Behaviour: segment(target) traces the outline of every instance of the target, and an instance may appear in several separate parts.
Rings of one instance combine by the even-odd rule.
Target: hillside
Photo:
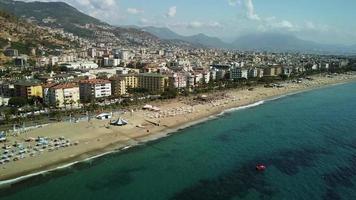
[[[97,19],[87,15],[81,12],[69,5],[65,3],[61,2],[28,2],[8,0],[0,0],[0,9],[19,17],[33,21],[40,25],[45,25],[51,27],[60,28],[64,28],[65,31],[70,32],[82,37],[92,37],[93,32],[87,30],[82,27],[87,24],[106,25],[106,24]]]
[[[151,27],[145,27],[140,30],[142,30],[152,34],[156,36],[161,39],[168,40],[179,40],[191,43],[200,46],[202,46],[214,48],[228,48],[230,44],[227,44],[220,40],[219,38],[215,37],[211,37],[204,34],[200,34],[189,36],[183,36],[176,33],[167,28],[159,27],[155,27],[149,26]]]
[[[76,44],[72,42],[67,39],[55,34],[50,32],[46,29],[41,28],[35,25],[29,23],[12,15],[2,11],[0,11],[0,46],[1,52],[7,48],[13,48],[18,50],[20,54],[24,54],[31,55],[31,49],[36,49],[38,54],[40,49],[42,53],[50,53],[56,49],[60,49],[71,48]]]
[[[68,4],[61,2],[28,2],[9,0],[0,0],[0,10],[4,10],[11,13],[16,16],[27,21],[30,21],[41,26],[56,28],[63,28],[65,32],[68,32],[80,37],[89,39],[93,41],[100,42],[116,43],[118,45],[123,45],[137,47],[159,46],[163,48],[174,46],[179,46],[185,48],[194,48],[194,45],[187,42],[168,40],[164,40],[148,32],[143,31],[139,28],[127,27],[115,27],[107,24],[99,20],[82,13]],[[85,25],[92,24],[89,26]]]

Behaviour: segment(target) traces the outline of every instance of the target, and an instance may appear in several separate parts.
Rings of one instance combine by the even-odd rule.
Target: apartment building
[[[160,74],[150,73],[141,73],[143,74],[139,74],[138,77],[139,85],[138,83],[139,88],[147,89],[149,92],[154,93],[160,93],[165,91],[165,90],[168,86],[169,81],[168,77]]]
[[[80,100],[85,102],[89,102],[96,99],[102,99],[100,98],[110,97],[112,94],[111,83],[109,80],[97,79],[92,79],[88,80],[84,80],[79,82]]]
[[[136,74],[118,74],[120,75],[116,75],[121,78],[125,81],[126,88],[127,90],[131,88],[138,88],[139,86],[138,75]]]
[[[75,84],[71,83],[67,83],[65,84],[59,84],[49,88],[48,91],[48,105],[53,106],[60,108],[67,107],[77,107],[79,104],[80,99],[80,95],[79,86]]]
[[[43,98],[43,94],[42,87],[40,82],[36,80],[20,80],[14,84],[15,92],[15,96],[19,96],[28,98],[33,97],[38,97]]]
[[[126,94],[127,92],[126,87],[126,83],[124,78],[116,76],[110,78],[111,83],[112,95],[116,97],[118,97]]]
[[[243,69],[239,67],[235,67],[231,69],[230,72],[230,79],[239,79],[243,78],[247,79],[248,77],[248,71],[247,69]]]

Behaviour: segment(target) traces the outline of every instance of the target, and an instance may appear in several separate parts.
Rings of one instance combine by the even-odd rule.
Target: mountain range
[[[216,37],[211,37],[204,34],[200,34],[189,36],[183,36],[176,33],[167,28],[163,27],[153,27],[152,26],[143,28],[140,30],[146,31],[162,39],[173,39],[180,40],[203,46],[214,48],[221,48],[241,50],[250,51],[254,50],[261,51],[284,52],[302,52],[311,53],[334,54],[351,54],[356,53],[356,45],[336,45],[322,44],[315,42],[301,39],[293,35],[280,33],[271,32],[263,33],[253,33],[239,37],[231,43],[227,43]]]
[[[289,52],[326,53],[331,54],[335,54],[356,53],[356,45],[332,45],[322,44],[311,41],[303,40],[293,35],[277,33],[254,33],[239,37],[234,41],[230,43],[225,42],[218,38],[205,35],[201,33],[196,35],[188,36],[180,35],[165,27],[135,27],[133,26],[129,28],[119,27],[127,33],[133,32],[136,36],[140,32],[147,37],[147,32],[161,40],[170,41],[182,41],[198,47],[221,48],[243,50],[258,50],[260,51]],[[68,32],[70,32],[82,37],[92,37],[93,32],[82,27],[86,24],[91,24],[108,26],[108,24],[83,13],[69,5],[62,2],[26,2],[10,0],[0,0],[0,10],[4,10],[22,18],[34,20],[38,24],[52,27],[61,28]]]
[[[140,28],[142,29],[140,30],[145,31],[150,33],[162,39],[169,40],[180,40],[185,41],[190,43],[207,47],[218,48],[224,48],[228,47],[229,44],[223,42],[223,41],[216,37],[211,37],[201,33],[196,35],[188,36],[183,36],[178,34],[167,28],[163,27],[156,27],[151,26],[147,27]]]

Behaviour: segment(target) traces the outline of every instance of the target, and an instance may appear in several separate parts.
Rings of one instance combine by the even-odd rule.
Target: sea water
[[[235,199],[292,199],[321,200],[356,199],[356,83],[350,83],[297,94],[264,103],[257,106],[225,113],[219,117],[180,131],[169,137],[118,153],[112,154],[51,173],[34,177],[0,190],[0,200],[40,200],[44,199],[55,200],[85,199],[112,200],[120,199],[127,200],[202,199],[206,200]],[[255,166],[261,163],[267,166],[266,172],[255,171]]]

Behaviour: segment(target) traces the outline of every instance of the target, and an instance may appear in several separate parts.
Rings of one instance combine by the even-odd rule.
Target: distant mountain
[[[158,40],[164,40],[165,44],[175,44],[180,46],[195,47],[225,48],[229,49],[248,50],[259,50],[281,52],[289,51],[290,52],[325,53],[338,53],[342,54],[347,53],[356,53],[356,45],[327,45],[300,39],[292,35],[276,33],[265,33],[251,34],[243,36],[230,43],[226,43],[216,37],[211,37],[204,34],[200,34],[189,36],[183,36],[176,33],[167,28],[149,27],[142,28],[133,26],[125,27],[113,27],[97,19],[87,15],[67,4],[62,2],[29,2],[10,0],[0,0],[0,9],[27,20],[35,21],[38,24],[56,28],[62,28],[66,31],[82,37],[91,38],[100,38],[101,31],[114,33],[116,39],[126,44],[144,44],[146,45],[163,41]],[[95,28],[87,28],[83,26],[87,24],[93,24],[98,26]]]
[[[291,51],[308,50],[318,48],[319,46],[318,44],[313,42],[302,40],[292,35],[283,34],[275,33],[260,33],[258,34],[251,34],[243,36],[239,38],[232,43],[233,47],[244,50],[257,50],[280,51]]]
[[[178,34],[167,28],[161,27],[155,27],[149,26],[151,27],[146,27],[142,28],[142,30],[150,33],[156,36],[161,39],[168,40],[179,40],[183,41],[202,46],[216,48],[228,48],[230,44],[227,44],[220,40],[219,38],[215,37],[211,37],[201,33],[201,34],[194,35],[190,36],[183,36]]]
[[[336,45],[322,44],[311,41],[303,40],[295,36],[287,34],[275,33],[258,33],[256,34],[250,34],[240,37],[231,44],[234,49],[245,50],[260,50],[264,51],[285,52],[295,52],[318,53],[328,53],[332,54],[345,53],[356,53],[356,45],[352,46],[340,45]]]
[[[91,36],[91,32],[80,27],[86,24],[106,25],[104,23],[97,19],[87,15],[79,11],[75,8],[63,2],[28,2],[9,0],[0,0],[0,9],[22,18],[27,19],[33,20],[39,24],[44,24],[47,26],[53,27],[64,28],[68,32],[76,33],[77,35],[86,37]]]
[[[221,48],[241,50],[262,51],[285,52],[301,52],[310,53],[331,54],[335,54],[356,53],[356,45],[352,46],[338,45],[331,45],[321,44],[314,42],[301,39],[293,35],[288,34],[274,33],[258,33],[245,35],[240,37],[231,43],[226,43],[219,39],[220,38],[206,36],[208,35],[201,34],[190,36],[183,36],[176,33],[167,28],[159,27],[153,27],[151,26],[142,28],[142,30],[152,34],[156,36],[161,39],[168,40],[178,40],[187,42],[191,43],[195,45],[216,48]]]

